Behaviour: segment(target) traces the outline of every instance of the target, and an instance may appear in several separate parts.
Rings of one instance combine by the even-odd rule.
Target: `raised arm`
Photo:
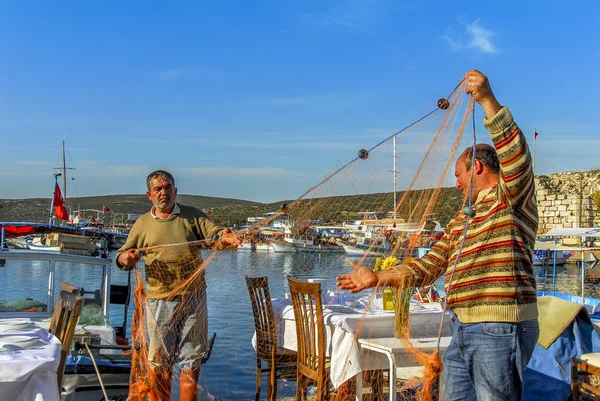
[[[531,155],[524,135],[515,122],[507,107],[502,107],[493,94],[487,77],[478,71],[474,70],[467,73],[467,90],[482,107],[486,115],[484,122],[485,127],[489,131],[498,155],[500,166],[500,187],[507,195],[508,201],[514,205],[531,198],[534,190],[534,178]]]

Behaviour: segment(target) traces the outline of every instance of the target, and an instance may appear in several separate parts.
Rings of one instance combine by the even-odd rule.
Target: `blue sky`
[[[1,198],[50,197],[53,169],[60,164],[60,141],[66,140],[68,165],[76,168],[68,196],[144,193],[146,173],[161,167],[174,173],[180,193],[236,198],[267,202],[297,197],[332,170],[355,157],[357,150],[374,144],[423,115],[442,96],[448,93],[468,70],[476,68],[488,75],[499,101],[509,106],[521,128],[531,137],[534,127],[539,133],[536,149],[536,174],[599,168],[600,122],[598,107],[600,51],[597,24],[600,6],[591,1],[497,2],[440,2],[367,0],[187,1],[12,1],[0,1],[0,156],[4,167],[0,172]]]

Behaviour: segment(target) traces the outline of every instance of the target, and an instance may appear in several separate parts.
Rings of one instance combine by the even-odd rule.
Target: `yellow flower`
[[[395,256],[391,256],[384,259],[382,258],[377,258],[375,262],[375,265],[373,269],[375,271],[381,270],[382,271],[387,270],[398,264],[398,260]]]

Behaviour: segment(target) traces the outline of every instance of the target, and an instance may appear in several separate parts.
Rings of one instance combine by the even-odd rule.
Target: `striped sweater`
[[[466,216],[461,212],[447,225],[444,235],[423,258],[410,262],[407,267],[416,277],[418,285],[430,285],[445,272],[445,286],[448,296],[447,307],[455,312],[462,323],[491,322],[518,322],[537,318],[536,288],[532,260],[538,224],[538,215],[531,156],[524,135],[515,123],[509,110],[505,107],[489,120],[484,120],[484,124],[490,133],[498,154],[501,169],[498,184],[479,193],[473,207],[477,214],[470,222],[463,248],[458,258],[464,234]],[[454,275],[450,281],[456,263]]]

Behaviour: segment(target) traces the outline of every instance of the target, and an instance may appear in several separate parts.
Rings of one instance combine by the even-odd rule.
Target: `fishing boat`
[[[533,266],[552,266],[554,265],[559,266],[563,266],[572,255],[571,250],[560,249],[547,239],[536,240],[535,248],[535,252],[533,256]]]
[[[129,390],[129,378],[131,367],[131,355],[127,353],[127,317],[130,292],[130,278],[122,285],[112,284],[113,259],[105,256],[88,256],[30,249],[13,249],[6,247],[6,239],[18,233],[37,228],[13,223],[0,223],[1,236],[0,249],[0,276],[4,286],[3,292],[0,296],[0,319],[27,318],[47,330],[61,286],[61,281],[74,285],[85,299],[84,308],[77,324],[70,354],[67,358],[61,396],[64,401],[95,400],[99,401],[105,399],[101,383],[110,399],[115,400],[125,399]]]
[[[284,229],[283,241],[273,241],[269,244],[274,253],[340,253],[344,251],[342,247],[334,243],[330,242],[310,226],[303,224],[298,227],[288,223]]]
[[[54,246],[46,245],[41,243],[41,238],[39,237],[30,237],[25,239],[26,250],[27,249],[35,250],[37,251],[60,252],[61,248],[60,246]]]
[[[270,242],[252,242],[242,241],[242,246],[238,247],[238,251],[242,251],[263,252],[273,252],[273,251],[270,245]]]
[[[411,250],[410,254],[415,257],[420,257],[427,253],[433,244],[444,234],[438,221],[429,220],[421,224],[410,224],[410,230],[407,225],[390,229],[387,223],[366,224],[364,235],[360,235],[354,234],[356,240],[352,242],[342,242],[341,244],[347,256],[354,257],[360,256],[373,257],[386,257],[391,255],[395,251],[398,255],[402,255],[406,256],[407,248]]]
[[[382,237],[373,239],[362,237],[357,239],[356,243],[340,243],[348,257],[360,257],[364,256],[369,257],[384,257],[391,254],[393,248],[386,239]]]

